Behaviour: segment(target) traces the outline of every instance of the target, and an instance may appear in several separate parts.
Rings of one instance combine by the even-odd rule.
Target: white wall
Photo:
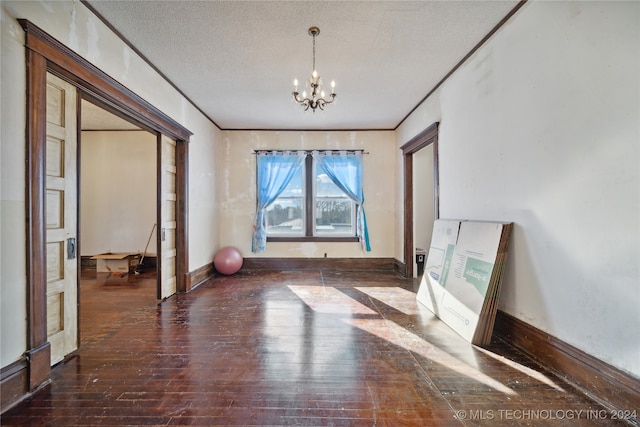
[[[81,228],[80,237],[81,256],[90,256],[110,252],[143,253],[151,232],[157,219],[156,155],[157,149],[157,140],[155,135],[146,131],[84,131],[81,138],[80,209]],[[146,255],[155,256],[157,251],[156,235],[154,230]]]
[[[26,348],[25,169],[25,103],[26,84],[24,33],[16,18],[28,19],[45,31],[193,132],[189,145],[189,261],[188,270],[192,271],[211,262],[218,247],[214,166],[216,145],[220,143],[221,131],[214,125],[130,49],[79,1],[4,1],[0,2],[2,57],[0,72],[1,78],[1,175],[1,234],[2,247],[1,254],[0,292],[2,308],[0,315],[0,367],[20,359]]]
[[[441,217],[511,221],[515,223],[500,303],[500,309],[618,368],[640,377],[640,309],[639,265],[640,259],[640,2],[529,2],[398,129],[398,144],[402,144],[434,121],[440,121],[439,148]]]
[[[325,252],[329,258],[346,257],[393,257],[395,210],[393,203],[395,196],[394,180],[395,176],[394,158],[396,151],[394,133],[390,131],[335,132],[273,131],[226,131],[223,151],[217,156],[218,162],[216,168],[220,178],[218,192],[220,198],[219,229],[221,246],[231,245],[238,247],[244,257],[323,257]],[[255,219],[256,199],[256,157],[252,152],[256,149],[362,149],[368,152],[363,158],[363,187],[365,199],[364,207],[366,212],[372,252],[362,252],[358,243],[314,242],[297,243],[269,242],[265,251],[256,255],[251,252],[252,231]]]

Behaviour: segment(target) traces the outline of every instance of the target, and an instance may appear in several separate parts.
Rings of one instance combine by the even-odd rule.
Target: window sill
[[[356,237],[326,237],[312,236],[290,237],[281,237],[269,236],[267,238],[267,242],[358,242],[360,238]]]

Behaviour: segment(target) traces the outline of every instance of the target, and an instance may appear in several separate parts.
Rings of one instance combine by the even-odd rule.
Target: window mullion
[[[313,236],[314,222],[314,213],[315,205],[314,200],[315,182],[314,175],[313,158],[311,154],[307,154],[305,161],[305,236]]]

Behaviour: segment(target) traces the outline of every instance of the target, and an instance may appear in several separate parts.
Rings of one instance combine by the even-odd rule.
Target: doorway
[[[435,122],[400,148],[403,152],[404,166],[404,244],[403,252],[404,256],[404,270],[402,274],[406,277],[415,277],[417,273],[417,268],[415,264],[416,244],[423,244],[424,236],[428,233],[422,224],[430,219],[424,218],[413,218],[417,211],[414,207],[416,194],[420,197],[428,197],[432,193],[433,201],[433,219],[439,219],[438,137],[439,122]],[[433,192],[427,191],[419,192],[422,185],[414,181],[414,177],[421,176],[420,171],[414,175],[414,169],[419,167],[428,168],[425,162],[430,158],[432,162],[432,184]],[[421,240],[417,240],[414,221],[422,223],[418,227],[420,231],[418,235]],[[430,147],[428,155],[417,154],[426,147]],[[428,247],[423,249],[428,251]],[[422,208],[417,210],[420,212]],[[430,242],[430,237],[427,242]]]
[[[157,135],[158,146],[158,164],[162,165],[163,157],[160,151],[160,138],[165,137],[171,140],[175,149],[174,164],[168,166],[174,178],[167,196],[172,198],[174,209],[169,220],[165,209],[158,208],[158,228],[173,227],[175,237],[174,250],[165,249],[158,237],[159,264],[173,270],[175,274],[167,279],[173,282],[173,292],[186,292],[186,276],[188,269],[188,213],[187,208],[188,142],[191,132],[74,52],[28,20],[18,19],[25,32],[25,53],[27,74],[26,109],[26,176],[25,180],[26,230],[27,322],[27,342],[24,360],[24,393],[31,393],[43,387],[51,381],[51,344],[48,339],[47,304],[47,205],[46,201],[47,151],[47,75],[52,74],[73,86],[83,98],[97,101],[119,117],[126,117]],[[166,189],[163,182],[157,193]],[[167,263],[161,261],[166,253]],[[159,176],[164,168],[158,167]]]
[[[426,257],[426,252],[429,248],[433,230],[433,226],[435,218],[434,195],[434,145],[430,144],[413,153],[413,193],[414,225],[413,229],[415,253],[413,259],[417,259],[414,265],[413,277],[420,279],[422,274]],[[418,268],[418,250],[422,256],[422,269]]]
[[[79,245],[82,269],[93,269],[97,283],[112,285],[126,285],[132,274],[155,272],[157,264],[157,158],[157,135],[111,113],[83,98],[80,104],[79,163],[79,216],[80,220]],[[111,260],[97,257],[105,257],[109,254],[118,254],[127,258]],[[160,289],[157,285],[153,295],[160,295]],[[123,271],[125,264],[128,270]]]

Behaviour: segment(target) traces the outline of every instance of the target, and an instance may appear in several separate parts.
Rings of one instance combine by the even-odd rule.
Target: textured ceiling
[[[109,1],[87,0],[88,4],[163,74],[200,109],[222,129],[394,129],[446,75],[466,55],[517,5],[517,1],[142,1]],[[316,39],[316,68],[327,86],[332,79],[336,81],[337,100],[323,112],[302,112],[291,99],[293,78],[304,81],[312,71],[312,37],[306,32],[310,26],[319,26],[321,33]]]

